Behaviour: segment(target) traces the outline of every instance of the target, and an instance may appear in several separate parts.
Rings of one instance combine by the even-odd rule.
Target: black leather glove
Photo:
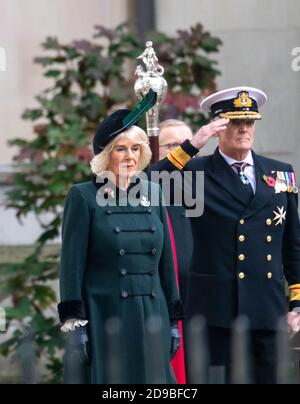
[[[86,326],[82,327],[76,327],[74,331],[67,331],[65,338],[65,352],[64,359],[63,382],[65,384],[85,384],[89,383],[89,370],[90,360],[89,343],[87,331]]]
[[[177,322],[172,322],[171,325],[171,347],[170,354],[171,360],[174,358],[180,346],[180,341],[181,337],[179,329],[178,324]]]

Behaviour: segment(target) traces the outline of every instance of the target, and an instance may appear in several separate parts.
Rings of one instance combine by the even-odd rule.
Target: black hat
[[[97,128],[93,141],[93,147],[95,155],[99,154],[104,148],[108,144],[117,136],[137,123],[141,116],[155,105],[157,97],[157,93],[150,89],[146,96],[138,103],[133,111],[126,109],[121,109],[116,111],[104,119]]]
[[[209,96],[204,99],[201,104],[201,108],[205,111],[211,113],[213,118],[218,117],[232,119],[262,119],[258,109],[260,107],[266,102],[267,98],[266,94],[261,90],[251,87],[241,86],[220,91]]]

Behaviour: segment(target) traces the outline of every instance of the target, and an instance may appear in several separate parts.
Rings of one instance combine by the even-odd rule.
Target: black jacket
[[[191,223],[194,242],[194,250],[189,280],[187,300],[187,312],[188,318],[198,314],[204,315],[209,325],[220,327],[230,327],[235,317],[243,314],[248,316],[252,329],[275,329],[279,319],[287,310],[285,287],[285,277],[289,285],[300,285],[300,224],[297,208],[298,194],[285,192],[277,193],[263,179],[263,175],[275,175],[276,171],[294,171],[290,165],[257,155],[253,151],[257,187],[255,195],[250,201],[244,185],[238,176],[222,157],[217,149],[213,155],[190,160],[184,167],[183,171],[192,171],[194,179],[196,171],[204,171],[204,213],[199,217],[191,218]],[[151,167],[151,170],[165,170],[172,171],[176,168],[169,159],[165,159]],[[286,215],[281,224],[276,225],[275,212],[283,208]],[[300,306],[300,300],[295,300],[290,303],[290,309]]]

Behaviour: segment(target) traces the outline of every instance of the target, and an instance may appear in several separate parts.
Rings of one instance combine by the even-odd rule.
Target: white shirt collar
[[[246,157],[246,158],[238,162],[245,162],[249,164],[250,166],[254,166],[253,158],[251,150],[250,150]],[[221,155],[230,166],[232,166],[233,163],[237,162],[237,160],[235,160],[223,153],[219,147],[219,152]]]

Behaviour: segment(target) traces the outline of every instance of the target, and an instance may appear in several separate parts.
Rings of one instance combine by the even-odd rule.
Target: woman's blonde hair
[[[136,126],[133,126],[127,130],[123,132],[115,138],[98,154],[94,156],[90,163],[91,169],[94,174],[99,175],[104,172],[108,169],[109,159],[110,154],[118,140],[125,138],[141,146],[141,151],[140,158],[138,164],[138,171],[142,171],[146,167],[149,165],[152,155],[151,149],[150,148],[147,134],[141,128]]]

